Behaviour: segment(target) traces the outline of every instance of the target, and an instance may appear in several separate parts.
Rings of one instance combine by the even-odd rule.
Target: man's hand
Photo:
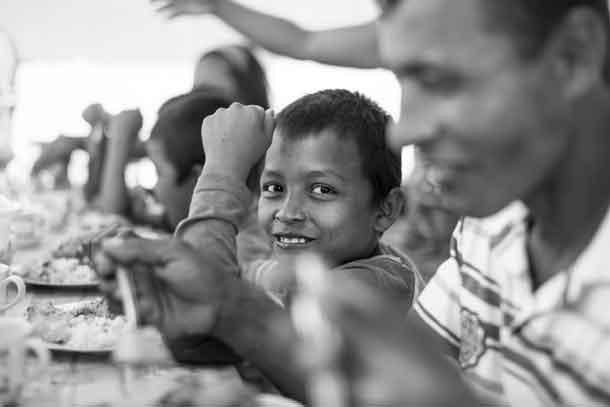
[[[330,276],[327,286],[342,288],[340,290],[326,289],[316,297],[330,322],[330,328],[336,331],[342,345],[339,370],[349,384],[350,396],[355,405],[441,405],[472,406],[476,405],[461,379],[457,369],[446,361],[440,350],[433,347],[427,333],[421,330],[421,323],[412,318],[407,321],[405,304],[398,299],[391,299],[356,281],[337,276]],[[326,361],[311,356],[323,354],[312,347],[315,341],[309,344],[305,341],[299,352],[299,357],[313,375]]]
[[[124,267],[134,273],[136,289],[136,305],[142,322],[156,325],[169,340],[186,336],[212,334],[224,301],[233,288],[236,278],[226,273],[206,267],[205,261],[188,245],[177,240],[150,240],[130,238],[131,239],[109,239],[102,243],[101,251],[94,255],[96,268],[102,279],[101,289],[113,299],[119,299],[115,277],[116,267]]]
[[[205,118],[202,127],[202,142],[206,157],[204,171],[209,171],[215,173],[226,174],[238,177],[245,182],[251,172],[263,158],[271,142],[275,123],[273,112],[257,106],[245,106],[234,102],[228,109],[221,108],[214,114]]]
[[[223,0],[151,0],[152,3],[157,3],[158,6],[157,11],[166,15],[171,18],[188,15],[195,15],[210,14],[215,13],[218,2]]]

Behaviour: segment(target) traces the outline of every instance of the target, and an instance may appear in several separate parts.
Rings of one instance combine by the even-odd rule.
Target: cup
[[[50,356],[48,348],[40,339],[30,337],[32,329],[30,324],[22,318],[10,317],[0,317],[0,372],[0,405],[17,404],[25,384],[40,377],[46,370],[49,364]],[[34,361],[32,367],[28,364],[30,352],[33,356]]]
[[[3,274],[7,274],[6,270],[9,268],[5,265],[0,263],[0,313],[4,312],[18,303],[25,297],[26,291],[25,283],[19,276],[11,275],[3,277]],[[13,285],[15,290],[10,289]],[[0,332],[4,332],[0,330]]]
[[[11,263],[15,249],[12,240],[12,235],[10,227],[14,217],[19,211],[19,207],[2,195],[0,195],[0,263],[9,264]]]

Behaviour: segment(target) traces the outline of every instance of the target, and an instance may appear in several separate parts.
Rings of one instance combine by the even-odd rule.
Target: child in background
[[[104,172],[100,196],[96,204],[102,211],[127,215],[144,223],[160,226],[164,229],[172,231],[180,220],[186,216],[192,189],[205,158],[201,145],[201,124],[204,117],[235,101],[246,104],[253,104],[269,108],[266,73],[257,58],[247,46],[231,45],[210,50],[200,57],[195,67],[192,90],[188,93],[169,99],[158,111],[158,121],[150,138],[159,138],[161,143],[149,143],[147,150],[155,162],[160,177],[157,191],[161,206],[154,204],[154,197],[140,188],[128,195],[123,178],[127,160],[138,140],[137,135],[141,126],[141,117],[138,111],[125,111],[116,116],[110,123],[109,153],[104,165]],[[168,167],[166,157],[171,159],[170,173],[161,171]],[[167,177],[177,177],[177,183]],[[165,209],[161,217],[161,207]],[[181,137],[180,142],[174,137]]]
[[[154,190],[154,196],[140,189],[128,191],[124,179],[124,174],[128,161],[129,154],[138,132],[133,130],[139,111],[123,111],[114,118],[109,129],[110,137],[102,190],[98,204],[103,208],[113,207],[115,212],[125,216],[137,223],[142,223],[171,232],[182,218],[186,217],[194,186],[205,161],[200,132],[203,119],[220,108],[228,106],[231,102],[222,96],[218,96],[207,91],[194,91],[171,99],[160,108],[157,119],[146,145],[148,156],[154,164],[158,175],[158,180]],[[158,204],[150,203],[156,198]]]
[[[415,297],[421,280],[409,258],[378,242],[384,231],[391,226],[402,210],[404,199],[400,191],[400,158],[385,145],[385,130],[390,118],[380,107],[362,95],[344,90],[327,90],[305,96],[285,108],[278,116],[272,142],[265,155],[259,190],[258,217],[270,240],[272,249],[270,258],[259,259],[241,268],[242,276],[268,291],[282,301],[291,297],[294,286],[292,267],[296,255],[307,251],[319,254],[335,272],[346,273],[398,294],[410,304]],[[197,247],[208,244],[229,247],[244,215],[251,197],[246,188],[246,176],[251,172],[229,167],[223,159],[232,153],[231,141],[260,143],[252,116],[262,115],[263,110],[249,106],[233,105],[227,110],[221,110],[204,121],[203,129],[204,149],[207,138],[211,149],[207,158],[213,162],[204,169],[194,193],[188,218],[178,228],[176,234]],[[210,219],[224,219],[230,227],[214,230],[206,225]],[[241,137],[221,141],[224,134],[241,133]],[[217,250],[216,256],[233,256],[228,250]]]

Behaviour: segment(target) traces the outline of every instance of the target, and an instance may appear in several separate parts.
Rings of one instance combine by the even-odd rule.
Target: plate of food
[[[98,286],[98,279],[93,267],[92,254],[95,245],[104,238],[120,233],[122,229],[118,226],[92,232],[83,232],[71,235],[65,238],[50,252],[43,253],[41,258],[37,256],[12,267],[12,273],[19,275],[28,285],[48,287],[85,288]]]
[[[67,352],[90,353],[108,353],[112,351],[125,328],[125,318],[121,315],[112,314],[105,299],[97,299],[57,305],[49,301],[45,301],[33,304],[28,307],[26,313],[27,320],[33,325],[33,333],[44,341],[50,350]]]
[[[11,273],[20,276],[29,285],[44,287],[92,288],[98,286],[99,282],[96,273],[90,264],[84,263],[79,258],[49,258],[49,259],[11,266]]]

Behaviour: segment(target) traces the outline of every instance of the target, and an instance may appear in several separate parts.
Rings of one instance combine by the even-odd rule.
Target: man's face
[[[306,251],[321,255],[331,267],[353,260],[370,256],[377,246],[378,234],[376,224],[380,210],[373,202],[371,185],[361,169],[360,155],[356,142],[351,139],[340,139],[331,129],[296,140],[287,139],[276,131],[271,145],[266,154],[264,169],[261,178],[261,196],[259,200],[259,220],[272,239],[275,260],[289,263],[297,255]]]
[[[511,37],[504,33],[491,33],[484,27],[485,17],[480,0],[407,0],[381,22],[380,47],[383,60],[397,75],[403,92],[400,123],[389,133],[390,143],[397,147],[415,143],[425,164],[427,178],[439,187],[442,207],[463,215],[486,216],[499,210],[515,199],[528,199],[542,188],[552,169],[559,161],[567,144],[569,110],[550,58],[544,52],[534,60],[524,60],[519,55]]]

